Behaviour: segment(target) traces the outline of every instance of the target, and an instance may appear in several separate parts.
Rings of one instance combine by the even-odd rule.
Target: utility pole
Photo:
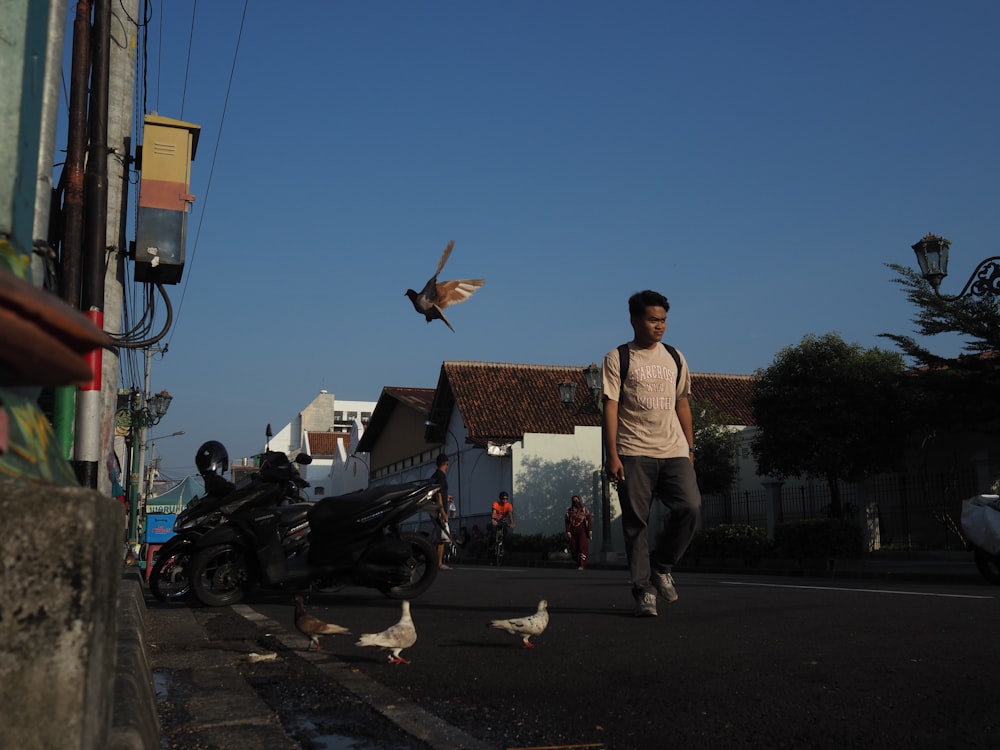
[[[59,260],[59,294],[74,310],[80,307],[80,280],[84,217],[84,174],[87,137],[87,96],[90,67],[91,29],[89,0],[78,0],[72,35],[72,54],[66,159],[60,180],[60,188],[63,198]],[[76,386],[59,386],[55,392],[54,427],[66,459],[72,459],[75,427]]]
[[[125,263],[128,245],[126,232],[129,194],[132,140],[135,69],[138,36],[139,0],[116,0],[112,5],[108,130],[107,261],[105,265],[105,300],[104,329],[113,335],[122,331],[125,273]],[[107,350],[104,354],[102,384],[101,457],[109,457],[115,449],[116,426],[114,418],[118,404],[118,390],[120,359],[118,353]],[[104,482],[111,484],[106,471],[99,471],[99,489],[103,490]],[[128,470],[128,466],[121,465],[123,476]]]
[[[135,58],[137,36],[138,0],[79,0],[74,35],[69,144],[66,169],[65,230],[61,263],[63,298],[82,310],[98,327],[113,334],[121,331],[129,174]],[[119,360],[115,353],[97,351],[89,358],[94,378],[75,393],[72,388],[62,389],[57,398],[56,424],[66,452],[71,445],[77,477],[84,486],[110,491],[110,477],[104,468],[113,450]],[[89,116],[86,112],[88,71],[90,75]],[[89,150],[83,171],[83,152]],[[94,13],[93,26],[90,22],[91,6]]]
[[[91,67],[91,90],[88,120],[89,144],[85,175],[84,236],[80,310],[100,329],[104,331],[104,259],[107,243],[107,227],[108,95],[110,75],[110,44],[111,0],[95,0],[92,35],[94,54]],[[74,465],[78,479],[83,486],[96,489],[98,485],[98,467],[101,461],[101,441],[103,366],[103,349],[97,349],[87,355],[92,374],[91,382],[80,385],[78,393],[74,450]]]

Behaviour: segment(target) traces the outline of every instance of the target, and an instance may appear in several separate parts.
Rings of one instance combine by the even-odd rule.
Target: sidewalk
[[[115,707],[110,747],[116,750],[157,750],[162,747],[191,749],[239,747],[243,750],[269,750],[296,747],[273,717],[273,713],[233,666],[232,642],[212,642],[189,607],[158,607],[152,619],[147,613],[151,595],[136,567],[123,573],[120,612],[118,673],[115,686]],[[186,728],[182,739],[165,737],[160,721],[161,710],[183,713]],[[154,682],[154,670],[173,670],[187,675],[185,680],[172,683]],[[256,627],[246,622],[246,640],[257,639]]]

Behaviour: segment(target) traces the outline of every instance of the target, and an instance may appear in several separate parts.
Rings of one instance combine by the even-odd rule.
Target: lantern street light
[[[950,240],[932,234],[928,234],[911,247],[916,255],[922,277],[931,285],[936,295],[944,300],[953,301],[968,297],[1000,296],[1000,256],[993,256],[980,262],[959,294],[952,296],[942,295],[939,290],[940,284],[947,273]]]
[[[609,494],[609,481],[606,470],[606,455],[602,422],[600,445],[601,464],[599,481],[600,485],[602,537],[600,551],[600,559],[605,562],[609,560],[614,551],[611,542],[611,512]],[[601,396],[602,386],[601,370],[596,364],[592,363],[583,370],[584,379],[591,396],[590,406],[600,414],[603,414],[603,404]],[[571,405],[575,402],[576,382],[569,381],[558,384],[560,399],[566,406]]]

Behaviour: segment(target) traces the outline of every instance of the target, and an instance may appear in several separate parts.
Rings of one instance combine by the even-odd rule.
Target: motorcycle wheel
[[[158,551],[156,560],[150,572],[148,584],[151,592],[160,602],[175,603],[185,600],[192,591],[189,576],[191,557],[191,542],[177,538],[178,542],[173,544],[169,541]]]
[[[402,534],[401,539],[411,545],[411,555],[409,562],[411,569],[411,578],[409,583],[381,590],[388,597],[394,599],[412,599],[426,592],[435,579],[438,571],[436,549],[427,538],[418,534]]]
[[[974,549],[974,558],[976,567],[986,580],[995,585],[1000,585],[1000,555],[993,555],[979,549]]]
[[[249,574],[245,553],[242,547],[227,543],[209,547],[197,553],[191,562],[190,578],[192,590],[200,602],[207,606],[228,606],[239,602],[243,599],[249,580]]]

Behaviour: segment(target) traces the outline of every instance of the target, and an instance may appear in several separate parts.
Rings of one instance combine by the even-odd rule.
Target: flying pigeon
[[[321,650],[319,635],[351,634],[349,630],[342,626],[326,622],[308,613],[305,609],[301,596],[296,596],[294,600],[296,605],[295,622],[296,628],[310,639],[307,651],[315,644],[317,651]]]
[[[540,600],[537,611],[532,615],[520,618],[494,620],[489,623],[489,627],[498,628],[512,634],[521,636],[525,648],[535,648],[535,644],[529,641],[530,637],[539,635],[546,629],[549,619],[546,600]]]
[[[376,634],[362,634],[356,645],[361,647],[374,646],[389,650],[388,662],[395,664],[409,664],[409,661],[400,656],[401,651],[414,645],[417,639],[415,627],[410,615],[410,608],[409,601],[402,600],[402,616],[398,622],[386,630]]]
[[[423,289],[418,293],[412,289],[407,289],[405,295],[409,298],[417,312],[423,314],[428,323],[435,319],[441,319],[454,333],[454,329],[442,313],[445,307],[465,301],[479,288],[485,284],[485,279],[454,280],[439,282],[437,278],[449,258],[455,242],[450,241],[443,252],[435,273],[426,283]]]

